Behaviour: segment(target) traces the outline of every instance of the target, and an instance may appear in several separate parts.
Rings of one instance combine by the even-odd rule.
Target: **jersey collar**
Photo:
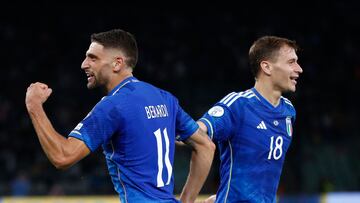
[[[125,79],[111,90],[108,94],[108,96],[111,96],[115,94],[124,86],[129,83],[134,82],[139,82],[139,80],[132,76],[129,77]]]
[[[255,88],[254,86],[252,89],[251,87],[252,93],[253,91],[262,104],[266,106],[267,108],[275,110],[280,109],[281,104],[281,100],[280,100],[278,105],[277,106],[273,106],[266,98],[264,98]]]

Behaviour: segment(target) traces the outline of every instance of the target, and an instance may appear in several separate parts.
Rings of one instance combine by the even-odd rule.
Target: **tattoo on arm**
[[[194,141],[190,138],[192,137],[189,138],[184,141],[183,142],[189,147],[193,149],[194,147]]]
[[[196,143],[195,142],[192,137],[189,137],[187,140],[183,141],[186,145],[193,149],[194,149]],[[209,139],[208,135],[202,130],[200,128],[196,131],[196,135],[197,134],[201,136],[207,138],[205,139]]]

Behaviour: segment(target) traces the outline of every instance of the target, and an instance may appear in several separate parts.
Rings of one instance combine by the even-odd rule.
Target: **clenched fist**
[[[52,92],[52,89],[50,88],[45,84],[44,83],[36,82],[37,83],[32,83],[27,89],[25,101],[27,109],[30,110],[33,108],[39,107],[40,106],[46,101]]]

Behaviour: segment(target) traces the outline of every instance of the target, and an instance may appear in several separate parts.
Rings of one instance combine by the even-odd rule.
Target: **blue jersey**
[[[279,105],[275,107],[272,105],[257,92],[255,87],[244,92],[236,93],[234,92],[229,94],[208,111],[200,120],[207,126],[209,136],[218,144],[221,162],[220,167],[220,185],[217,194],[216,202],[222,203],[227,202],[267,202],[275,202],[276,193],[286,153],[289,147],[292,137],[292,125],[295,119],[296,112],[292,104],[288,99],[281,97]]]
[[[93,109],[75,128],[69,135],[83,141],[92,152],[100,146],[102,146],[106,159],[108,168],[115,190],[119,193],[121,202],[179,202],[174,198],[173,191],[174,186],[173,175],[173,165],[175,142],[175,136],[179,140],[185,140],[197,130],[198,126],[194,120],[185,113],[178,103],[178,100],[172,95],[147,83],[140,81],[133,77],[129,77],[117,86],[93,108]]]

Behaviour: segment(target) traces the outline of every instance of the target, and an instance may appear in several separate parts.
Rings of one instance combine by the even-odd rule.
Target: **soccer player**
[[[179,105],[178,101],[172,94],[141,81],[134,77],[132,72],[137,62],[138,55],[137,44],[132,34],[120,29],[117,29],[91,35],[91,43],[81,66],[87,77],[87,88],[91,89],[99,86],[104,88],[107,94],[77,126],[72,130],[67,139],[55,131],[43,108],[43,104],[53,91],[46,84],[38,82],[30,85],[27,90],[26,97],[26,106],[44,152],[55,167],[61,169],[66,169],[97,149],[102,146],[111,178],[115,189],[119,194],[121,202],[179,202],[174,198],[173,191],[174,186],[173,169],[175,139],[185,142],[193,149],[188,178],[180,197],[182,202],[194,202],[207,176],[212,162],[215,146],[204,132],[200,130],[197,124]]]
[[[242,92],[233,92],[224,97],[209,110],[198,122],[201,128],[208,133],[211,139],[218,144],[221,162],[220,167],[220,185],[216,195],[216,202],[262,202],[271,203],[275,201],[280,176],[286,153],[292,140],[293,130],[292,126],[295,120],[296,113],[294,107],[290,101],[281,95],[285,92],[295,92],[298,77],[303,71],[299,64],[296,52],[298,48],[295,42],[287,39],[273,36],[264,36],[255,41],[249,51],[249,60],[252,72],[255,78],[255,87]],[[206,202],[214,202],[215,196],[211,196]]]

